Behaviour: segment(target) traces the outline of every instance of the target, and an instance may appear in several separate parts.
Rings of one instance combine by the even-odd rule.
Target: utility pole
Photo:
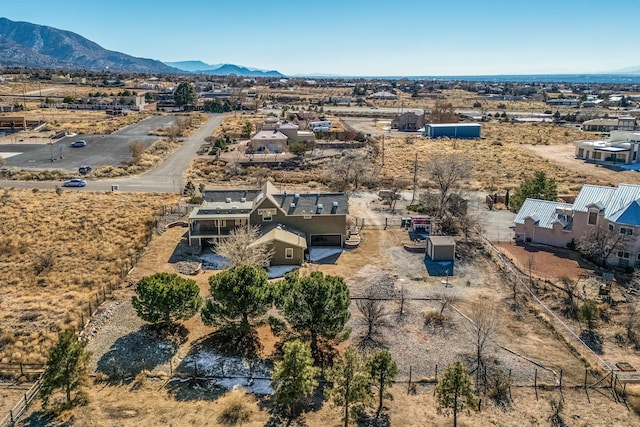
[[[416,195],[417,183],[417,166],[418,162],[417,159],[418,155],[416,152],[415,156],[414,165],[413,185],[413,191],[411,203],[412,204],[414,203]]]
[[[383,133],[382,138],[382,166],[384,166],[385,156],[385,148],[384,141],[385,137]]]

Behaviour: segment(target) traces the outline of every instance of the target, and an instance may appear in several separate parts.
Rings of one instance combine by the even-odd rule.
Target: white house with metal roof
[[[622,239],[611,239],[619,246],[611,255],[608,261],[623,267],[640,265],[640,240],[636,238],[640,233],[640,185],[621,184],[617,187],[609,187],[590,185],[584,185],[573,204],[531,199],[525,201],[514,220],[516,240],[565,247],[573,241],[577,241],[591,229],[599,227],[615,235],[621,235]]]
[[[640,132],[618,131],[611,131],[609,140],[597,140],[575,141],[574,145],[576,148],[576,158],[595,163],[630,164],[640,162]]]

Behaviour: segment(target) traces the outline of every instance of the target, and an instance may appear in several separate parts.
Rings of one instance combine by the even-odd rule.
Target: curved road
[[[190,136],[185,139],[182,146],[161,164],[155,168],[141,175],[132,177],[95,180],[88,180],[88,186],[78,190],[93,191],[110,191],[113,185],[118,185],[120,191],[137,192],[156,192],[177,193],[181,191],[184,185],[183,174],[191,162],[196,156],[198,150],[206,137],[211,135],[214,129],[220,125],[225,115],[211,115],[206,123],[202,125]],[[60,182],[28,181],[6,181],[0,181],[0,187],[7,188],[35,188],[52,189],[61,184]]]

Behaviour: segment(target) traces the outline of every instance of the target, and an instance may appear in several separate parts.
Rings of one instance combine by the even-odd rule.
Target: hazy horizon
[[[640,60],[629,56],[630,49],[640,41],[640,35],[632,31],[635,16],[640,16],[640,2],[621,0],[615,3],[616,10],[624,10],[613,23],[602,21],[609,5],[598,1],[569,2],[539,1],[534,6],[503,0],[440,2],[424,5],[403,0],[391,3],[378,0],[363,2],[327,0],[318,5],[298,4],[289,7],[251,0],[243,2],[212,2],[204,0],[187,0],[177,5],[166,0],[128,2],[115,0],[99,7],[77,0],[46,1],[42,0],[27,1],[3,4],[3,16],[14,21],[25,21],[75,32],[110,50],[166,62],[197,60],[210,64],[228,63],[267,70],[276,70],[286,75],[387,76],[467,76],[607,73],[640,66]]]

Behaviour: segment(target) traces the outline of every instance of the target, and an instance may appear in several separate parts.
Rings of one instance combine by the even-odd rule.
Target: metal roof
[[[629,204],[624,208],[619,210],[605,219],[614,222],[618,224],[623,224],[627,225],[640,226],[640,205],[637,199]]]
[[[481,127],[481,125],[476,123],[441,123],[437,124],[425,124],[425,128],[427,126],[434,128],[438,128],[457,127]]]
[[[579,212],[588,212],[588,206],[600,202],[605,209],[616,192],[618,188],[592,185],[584,185],[576,198],[573,205],[573,210]]]
[[[532,218],[538,227],[551,229],[553,227],[553,223],[557,221],[556,209],[571,209],[572,205],[564,203],[528,198],[523,204],[514,220],[515,223],[520,224],[524,224],[527,218]]]

